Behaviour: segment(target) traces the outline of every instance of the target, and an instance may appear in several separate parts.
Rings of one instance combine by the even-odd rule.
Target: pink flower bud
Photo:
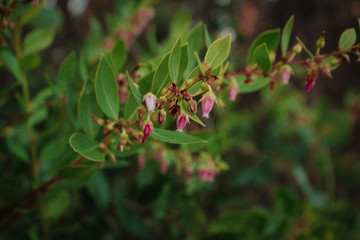
[[[213,107],[215,99],[216,99],[215,94],[213,92],[209,92],[209,93],[204,94],[202,98],[202,110],[203,114],[202,116],[206,118],[209,118],[209,115]]]
[[[143,98],[143,102],[145,105],[147,109],[147,110],[150,114],[154,113],[154,112],[156,105],[156,101],[157,99],[155,95],[151,93],[147,93]]]
[[[161,125],[166,119],[166,111],[163,109],[161,109],[158,113],[158,123]]]
[[[104,48],[109,51],[113,49],[114,45],[114,41],[111,39],[106,39],[104,42]]]
[[[230,84],[228,92],[230,100],[233,101],[235,101],[239,91],[238,86],[236,82]]]
[[[208,170],[206,169],[199,169],[198,174],[199,179],[204,182],[208,180],[209,174]]]
[[[139,169],[143,169],[145,167],[147,159],[143,156],[141,156],[138,158],[137,165]]]
[[[169,162],[165,160],[164,160],[160,162],[160,172],[163,174],[167,173],[168,170],[170,166]]]
[[[120,102],[123,103],[126,101],[128,94],[128,90],[126,89],[121,89],[120,88],[119,93]]]
[[[142,131],[144,136],[143,141],[144,142],[146,138],[150,136],[150,135],[153,130],[153,124],[150,120],[146,120],[142,125]]]
[[[292,71],[291,67],[289,66],[285,66],[285,67],[281,69],[280,73],[280,77],[282,81],[283,84],[288,84],[291,77]]]
[[[175,131],[182,132],[183,132],[183,130],[188,122],[189,120],[188,114],[187,116],[185,113],[181,113],[183,114],[180,114],[177,120],[177,130]]]
[[[309,75],[307,75],[306,80],[306,86],[305,86],[307,91],[310,92],[315,85],[315,80],[313,76]]]

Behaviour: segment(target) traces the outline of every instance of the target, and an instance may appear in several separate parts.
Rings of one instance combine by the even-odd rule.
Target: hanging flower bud
[[[280,77],[282,81],[283,84],[288,84],[291,77],[292,72],[292,68],[288,65],[287,65],[283,67],[280,72]]]
[[[158,123],[161,125],[166,119],[166,111],[163,109],[161,109],[158,113]]]
[[[143,102],[145,105],[147,109],[147,110],[150,114],[154,113],[155,108],[156,104],[156,100],[157,100],[156,96],[152,93],[147,93],[143,98]]]
[[[311,75],[307,75],[305,84],[307,85],[305,86],[307,91],[310,92],[315,85],[315,80],[313,76]]]
[[[163,159],[160,163],[160,171],[162,174],[166,174],[170,166],[169,162],[167,160]]]
[[[235,101],[239,91],[238,86],[239,85],[235,82],[232,82],[229,87],[228,91],[229,97],[231,101]]]
[[[297,45],[296,43],[292,49],[292,52],[296,54],[297,54],[301,53],[302,49],[302,45],[299,43],[297,43]]]
[[[106,123],[105,122],[104,120],[93,115],[90,116],[91,118],[97,125],[102,126]]]
[[[141,107],[138,107],[137,112],[137,116],[138,120],[142,120],[145,114],[145,112],[143,108],[144,107],[139,106]]]
[[[188,108],[190,112],[196,114],[197,110],[197,104],[195,100],[191,99],[188,103]]]
[[[183,112],[178,116],[177,123],[177,130],[175,131],[182,132],[183,132],[183,130],[188,122],[189,122],[189,118],[188,115]]]
[[[146,138],[150,136],[151,132],[152,132],[154,127],[153,128],[153,123],[149,120],[145,120],[142,125],[142,131],[144,136],[143,138],[143,142],[144,142]]]
[[[145,157],[146,156],[139,156],[137,161],[137,165],[139,169],[143,169],[145,167],[147,160]]]
[[[163,109],[164,106],[166,102],[167,101],[165,96],[161,96],[157,101],[156,106],[159,110]]]
[[[120,102],[123,103],[126,101],[128,94],[128,90],[126,89],[121,89],[120,88],[119,93]]]
[[[216,98],[214,93],[212,92],[207,92],[209,93],[205,93],[202,98],[202,110],[203,114],[202,116],[206,118],[209,118],[209,115],[212,109]]]

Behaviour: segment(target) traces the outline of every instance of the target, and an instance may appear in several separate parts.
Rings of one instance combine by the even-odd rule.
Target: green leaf
[[[128,94],[128,97],[125,106],[124,112],[124,116],[125,120],[129,120],[130,121],[135,120],[137,108],[139,105],[135,99],[134,95],[132,94]]]
[[[211,47],[212,41],[210,36],[206,25],[204,25],[204,30],[205,40],[206,46],[209,50],[210,45]]]
[[[171,51],[170,52],[168,67],[169,67],[169,72],[170,78],[172,82],[177,82],[179,74],[180,65],[181,57],[181,36],[180,36],[175,43]]]
[[[148,73],[145,76],[140,79],[138,83],[140,87],[141,91],[142,94],[144,95],[149,92],[151,91],[151,87],[155,72],[156,71],[152,71]]]
[[[32,6],[28,8],[21,14],[20,19],[20,23],[21,25],[25,25],[27,23],[37,15],[43,8],[43,2],[40,3],[36,5],[32,4]]]
[[[157,96],[161,93],[162,87],[163,89],[164,84],[169,77],[169,66],[168,68],[169,56],[171,54],[167,54],[161,61],[156,69],[152,83],[151,92],[155,94]]]
[[[118,73],[120,71],[124,64],[126,60],[127,56],[127,49],[125,44],[123,40],[121,38],[115,45],[113,49],[109,55],[110,55],[109,60],[111,63],[115,72],[116,73]]]
[[[201,49],[201,48],[203,41],[203,26],[202,22],[200,22],[191,30],[187,38],[188,46],[188,51],[190,55],[195,51],[195,52],[199,52]],[[189,60],[189,62],[186,73],[186,75],[193,66],[194,68],[195,60],[193,57],[190,57]]]
[[[87,189],[92,197],[100,208],[103,208],[109,204],[111,200],[111,193],[109,183],[105,175],[101,171],[97,171],[90,182],[87,187]]]
[[[135,98],[136,102],[137,102],[139,106],[140,105],[142,104],[143,96],[130,77],[128,72],[127,71],[127,76],[130,88],[132,93]]]
[[[107,60],[102,56],[99,63],[96,74],[95,79],[95,88],[96,98],[99,105],[103,112],[110,118],[114,120],[117,120],[119,112],[119,104],[118,85],[112,70]]]
[[[269,51],[275,50],[277,47],[279,43],[280,39],[280,28],[277,29],[271,30],[269,30],[264,32],[257,37],[253,42],[249,49],[247,57],[247,65],[252,65],[256,63],[254,52],[257,47],[263,43],[266,43],[267,46]]]
[[[54,30],[50,29],[37,29],[39,30],[35,30],[27,35],[25,38],[24,42],[24,46],[23,55],[25,56],[29,54],[36,53],[40,51],[45,49],[51,45],[54,39]]]
[[[202,64],[200,59],[197,53],[194,51],[195,58],[198,64],[197,68],[193,69],[193,71],[188,75],[192,77],[191,78],[198,76],[199,70],[200,72],[204,77],[205,73],[205,72],[203,64]],[[190,79],[189,77],[188,79]],[[195,74],[197,75],[194,75]]]
[[[66,209],[70,206],[71,202],[71,198],[68,192],[64,191],[60,191],[62,192],[58,192],[53,195],[52,194],[49,200],[48,198],[44,207],[46,213],[46,217],[49,219],[56,219],[60,217],[61,215],[65,213]]]
[[[10,71],[14,76],[18,82],[19,83],[23,82],[24,79],[22,74],[21,72],[20,65],[17,59],[11,52],[7,50],[3,50],[2,53],[2,59],[5,64]]]
[[[181,48],[181,55],[180,62],[179,71],[177,79],[177,82],[181,82],[180,81],[184,74],[187,68],[189,61],[188,45],[186,42]]]
[[[356,40],[356,32],[355,28],[350,28],[346,30],[341,34],[339,41],[339,48],[343,50],[351,47],[355,44]]]
[[[80,76],[84,83],[85,82],[87,81],[89,76],[87,67],[86,62],[86,60],[84,52],[81,52],[79,59],[79,70]]]
[[[105,154],[101,151],[100,150],[97,142],[86,135],[81,133],[75,133],[70,137],[69,142],[74,151],[78,153],[84,157],[92,161],[99,162],[103,162],[105,159]]]
[[[229,34],[225,36],[214,41],[209,48],[206,53],[204,61],[208,63],[208,68],[210,68],[214,69],[220,66],[227,58],[229,54],[231,43],[231,35]]]
[[[294,15],[292,15],[287,22],[284,27],[281,38],[281,47],[282,55],[285,56],[287,52],[288,47],[290,40],[293,27],[294,21]]]
[[[56,81],[58,86],[59,92],[59,93],[63,93],[67,91],[68,91],[70,83],[75,77],[77,67],[76,64],[76,57],[74,53],[70,53],[63,61],[57,74]]]
[[[262,76],[259,76],[253,80],[253,82],[246,84],[243,82],[246,80],[246,76],[242,75],[233,76],[233,78],[237,81],[239,89],[239,93],[249,93],[257,91],[263,88],[269,84],[270,82],[270,78],[266,78]]]
[[[92,115],[101,118],[103,114],[96,101],[96,97],[93,90],[85,83],[82,91],[79,98],[78,103],[77,111],[78,115],[78,120],[82,128],[89,136],[94,137],[98,131],[99,127],[91,118]]]
[[[181,107],[184,112],[189,116],[189,118],[201,125],[205,127],[205,124],[200,120],[196,114],[190,112],[188,108],[188,103],[185,101],[181,101]]]
[[[39,55],[40,54],[29,54],[31,55],[26,55],[26,56],[20,59],[20,66],[22,70],[26,72],[31,70],[35,68],[41,63],[41,59]]]
[[[177,144],[181,144],[200,143],[205,143],[206,141],[202,139],[188,135],[184,133],[173,131],[163,129],[155,128],[154,129],[154,130],[150,136],[158,140],[170,143]]]
[[[258,65],[263,71],[264,73],[268,73],[271,71],[272,67],[271,59],[270,58],[268,49],[266,43],[263,43],[256,48],[254,52],[255,59]]]

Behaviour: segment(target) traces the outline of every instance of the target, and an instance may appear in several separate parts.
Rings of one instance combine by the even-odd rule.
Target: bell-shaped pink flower
[[[291,67],[287,65],[286,67],[285,65],[285,67],[281,69],[280,73],[280,77],[282,81],[283,84],[288,84],[291,77],[292,72],[292,68]]]
[[[120,102],[123,103],[126,101],[128,94],[128,90],[126,89],[121,89],[120,88],[119,93]]]
[[[206,118],[209,118],[209,115],[212,109],[216,98],[214,93],[213,92],[209,92],[205,94],[204,94],[202,98],[202,110],[203,114],[202,116]]]
[[[236,82],[230,84],[228,92],[230,100],[233,101],[235,101],[239,91],[238,86]]]
[[[204,182],[208,180],[209,174],[208,170],[206,169],[199,169],[198,174],[199,179]]]
[[[141,156],[138,158],[137,165],[139,169],[143,169],[145,167],[147,159],[143,156]]]
[[[147,93],[143,98],[143,102],[145,105],[147,109],[147,110],[150,114],[154,113],[154,112],[156,105],[156,100],[157,100],[156,96],[152,93]]]
[[[183,132],[183,130],[188,122],[189,122],[189,118],[188,115],[182,112],[179,116],[177,120],[177,130],[175,131],[182,132]]]
[[[315,80],[313,76],[309,75],[307,75],[305,85],[306,83],[305,87],[308,92],[310,92],[315,85]]]
[[[144,142],[146,138],[150,136],[151,132],[152,132],[154,127],[153,128],[153,123],[149,120],[147,120],[143,122],[142,127],[142,131],[144,136],[143,141]]]

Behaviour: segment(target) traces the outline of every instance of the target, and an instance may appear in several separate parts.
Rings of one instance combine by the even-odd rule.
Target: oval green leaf
[[[24,42],[24,46],[23,55],[25,56],[29,54],[36,53],[40,51],[45,49],[51,45],[54,39],[54,30],[50,29],[37,29],[39,30],[35,30],[27,35],[25,38]]]
[[[262,76],[260,76],[254,79],[252,83],[245,84],[244,81],[246,80],[246,76],[242,75],[236,75],[238,76],[233,76],[233,77],[236,81],[238,83],[239,89],[239,93],[249,93],[254,92],[260,90],[266,86],[270,83],[270,78],[266,78]]]
[[[179,74],[180,65],[181,57],[181,36],[180,36],[175,43],[171,51],[170,52],[168,67],[169,67],[169,72],[170,78],[172,82],[177,82]]]
[[[356,40],[356,32],[354,28],[350,28],[346,30],[341,34],[339,41],[339,48],[344,50],[350,48],[355,44]]]
[[[257,65],[262,69],[264,73],[268,73],[271,71],[272,67],[271,59],[270,58],[268,49],[266,43],[264,43],[260,45],[255,49],[254,54]]]
[[[116,81],[112,70],[107,60],[102,56],[99,63],[96,74],[95,79],[95,88],[96,98],[99,105],[102,111],[110,118],[114,120],[118,119],[119,109],[119,104],[118,85]]]
[[[281,38],[281,47],[282,55],[285,56],[287,52],[288,47],[290,40],[293,27],[294,21],[294,15],[292,15],[287,22],[284,27]]]
[[[187,68],[189,61],[188,45],[186,42],[181,48],[181,55],[180,62],[179,71],[177,79],[177,82],[181,82],[180,81],[184,74]]]
[[[95,95],[92,89],[85,83],[82,91],[79,98],[78,103],[77,111],[78,115],[78,120],[80,125],[85,132],[92,137],[94,137],[98,131],[99,127],[91,118],[91,116],[95,116],[100,118],[103,116],[102,112],[97,103]]]
[[[113,49],[109,54],[109,58],[108,58],[111,63],[115,73],[118,73],[120,71],[124,64],[126,60],[127,56],[127,49],[125,44],[123,40],[121,38],[115,45]]]
[[[220,66],[227,58],[230,50],[231,42],[231,35],[229,34],[225,36],[214,41],[209,48],[206,53],[204,61],[208,63],[208,68],[210,68],[214,69]]]
[[[155,128],[154,129],[150,136],[158,140],[165,142],[176,144],[183,144],[202,143],[206,143],[206,141],[202,139],[195,137],[189,135],[184,133],[173,131],[163,129]]]
[[[105,154],[99,149],[98,144],[95,140],[92,139],[88,136],[84,134],[79,133],[75,133],[70,137],[69,142],[74,151],[78,153],[84,157],[92,161],[98,162],[102,162],[105,158]]]
[[[254,52],[257,47],[263,43],[266,43],[267,46],[269,51],[275,50],[277,47],[279,43],[280,39],[280,28],[276,29],[270,30],[264,32],[257,37],[253,42],[249,49],[247,59],[247,65],[252,65],[256,63]]]
[[[151,92],[152,92],[157,96],[161,93],[161,89],[166,81],[169,77],[169,66],[168,68],[169,56],[171,54],[167,54],[161,61],[156,69],[153,79],[152,83]]]

